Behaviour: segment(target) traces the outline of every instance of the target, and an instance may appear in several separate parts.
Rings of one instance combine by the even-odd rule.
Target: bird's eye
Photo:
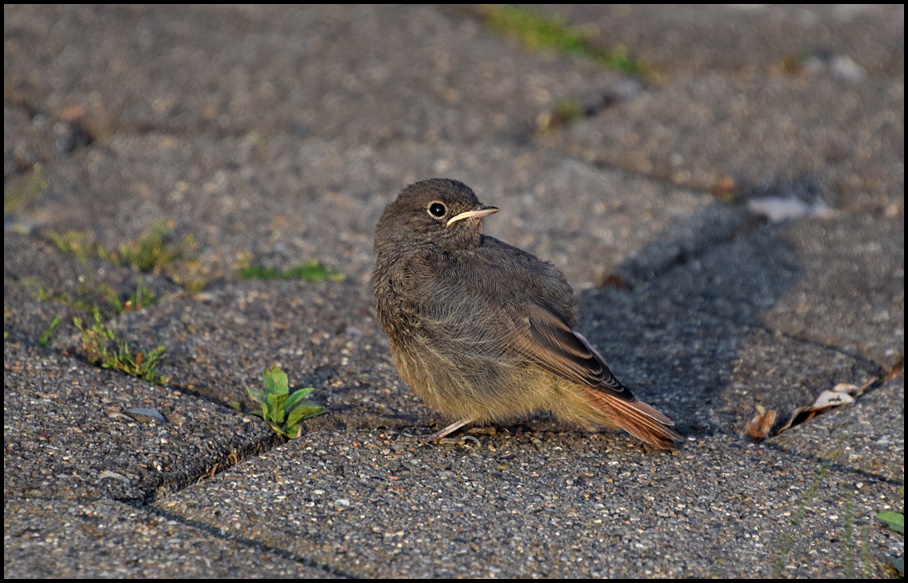
[[[430,215],[436,218],[440,218],[444,217],[447,212],[447,207],[443,203],[439,202],[434,202],[430,204],[427,210]]]

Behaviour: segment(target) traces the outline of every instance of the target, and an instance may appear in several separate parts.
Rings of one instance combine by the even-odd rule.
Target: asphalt
[[[4,577],[434,577],[897,577],[888,558],[904,556],[904,539],[874,515],[903,509],[904,432],[904,6],[883,5],[793,6],[537,6],[547,17],[583,31],[596,49],[624,50],[643,64],[639,71],[619,71],[577,52],[529,46],[490,24],[489,9],[477,6],[4,6]],[[372,235],[381,209],[407,184],[438,175],[462,180],[502,212],[487,220],[487,232],[556,264],[576,288],[583,331],[626,385],[675,420],[685,440],[675,452],[660,454],[616,432],[588,433],[541,415],[506,425],[468,429],[463,444],[430,445],[401,439],[449,421],[424,407],[397,376],[371,302]],[[277,364],[328,413],[305,421],[306,434],[285,442],[252,414],[247,389],[261,386],[263,370]],[[166,348],[155,383],[91,364],[75,318],[93,325],[92,305],[101,307],[101,323],[137,353]],[[117,258],[158,227],[180,255],[145,271]],[[313,281],[241,278],[243,266],[288,269],[313,260],[344,277]],[[780,433],[792,413],[842,383],[862,388],[853,402],[815,415]],[[745,435],[745,424],[763,410],[777,412],[775,425],[760,442]],[[136,309],[114,309],[138,288],[155,295]]]

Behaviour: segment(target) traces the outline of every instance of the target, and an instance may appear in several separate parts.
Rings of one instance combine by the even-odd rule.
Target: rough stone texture
[[[632,78],[575,54],[527,48],[487,27],[479,6],[4,6],[4,575],[8,577],[849,577],[895,575],[885,556],[903,556],[904,541],[873,515],[903,508],[904,458],[904,8],[900,6],[545,6],[538,9],[585,29],[599,47],[622,46],[645,64],[646,75]],[[576,287],[583,331],[634,393],[672,416],[685,439],[676,453],[658,454],[616,432],[587,433],[543,415],[465,432],[464,444],[430,446],[404,440],[450,421],[424,407],[397,376],[371,305],[372,234],[380,212],[405,184],[435,175],[462,179],[502,212],[487,220],[487,232],[555,263]],[[305,422],[307,434],[285,444],[253,416],[248,392],[275,363],[329,412]],[[158,385],[90,365],[74,317],[94,326],[94,307],[102,325],[136,352],[165,346]],[[840,383],[870,387],[857,401],[775,434],[791,413]],[[244,265],[290,269],[312,259],[344,275],[343,281],[243,280]],[[181,256],[141,271],[123,256],[157,229]],[[757,445],[743,435],[745,423],[762,409],[778,413],[774,431]],[[553,112],[565,104],[582,104],[584,115],[562,124]],[[141,305],[127,304],[139,288],[151,294]]]

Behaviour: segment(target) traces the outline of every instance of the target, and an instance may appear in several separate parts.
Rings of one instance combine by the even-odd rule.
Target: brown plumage
[[[472,190],[457,180],[434,179],[410,185],[386,208],[377,226],[375,241],[377,259],[373,280],[377,312],[389,339],[393,361],[403,377],[428,406],[459,420],[430,437],[437,440],[469,422],[497,422],[521,417],[540,411],[550,411],[560,418],[587,427],[616,426],[659,449],[668,449],[681,439],[666,416],[639,400],[615,378],[597,351],[575,329],[578,318],[572,290],[559,269],[523,251],[481,233],[481,219],[499,209],[480,204]]]

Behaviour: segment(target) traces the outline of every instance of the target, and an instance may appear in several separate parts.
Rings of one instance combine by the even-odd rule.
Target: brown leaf
[[[904,370],[904,358],[902,357],[892,368],[889,373],[886,374],[883,379],[884,382],[890,380],[899,376],[903,374]]]
[[[875,376],[860,387],[852,384],[842,383],[837,384],[832,390],[823,390],[813,404],[794,409],[789,420],[776,432],[779,434],[792,427],[802,423],[820,414],[843,405],[848,405],[854,403],[856,398],[868,390],[878,380]]]
[[[758,443],[767,438],[772,427],[776,419],[776,412],[773,410],[763,412],[762,407],[758,407],[758,414],[745,425],[744,430],[744,434],[755,442]]]

